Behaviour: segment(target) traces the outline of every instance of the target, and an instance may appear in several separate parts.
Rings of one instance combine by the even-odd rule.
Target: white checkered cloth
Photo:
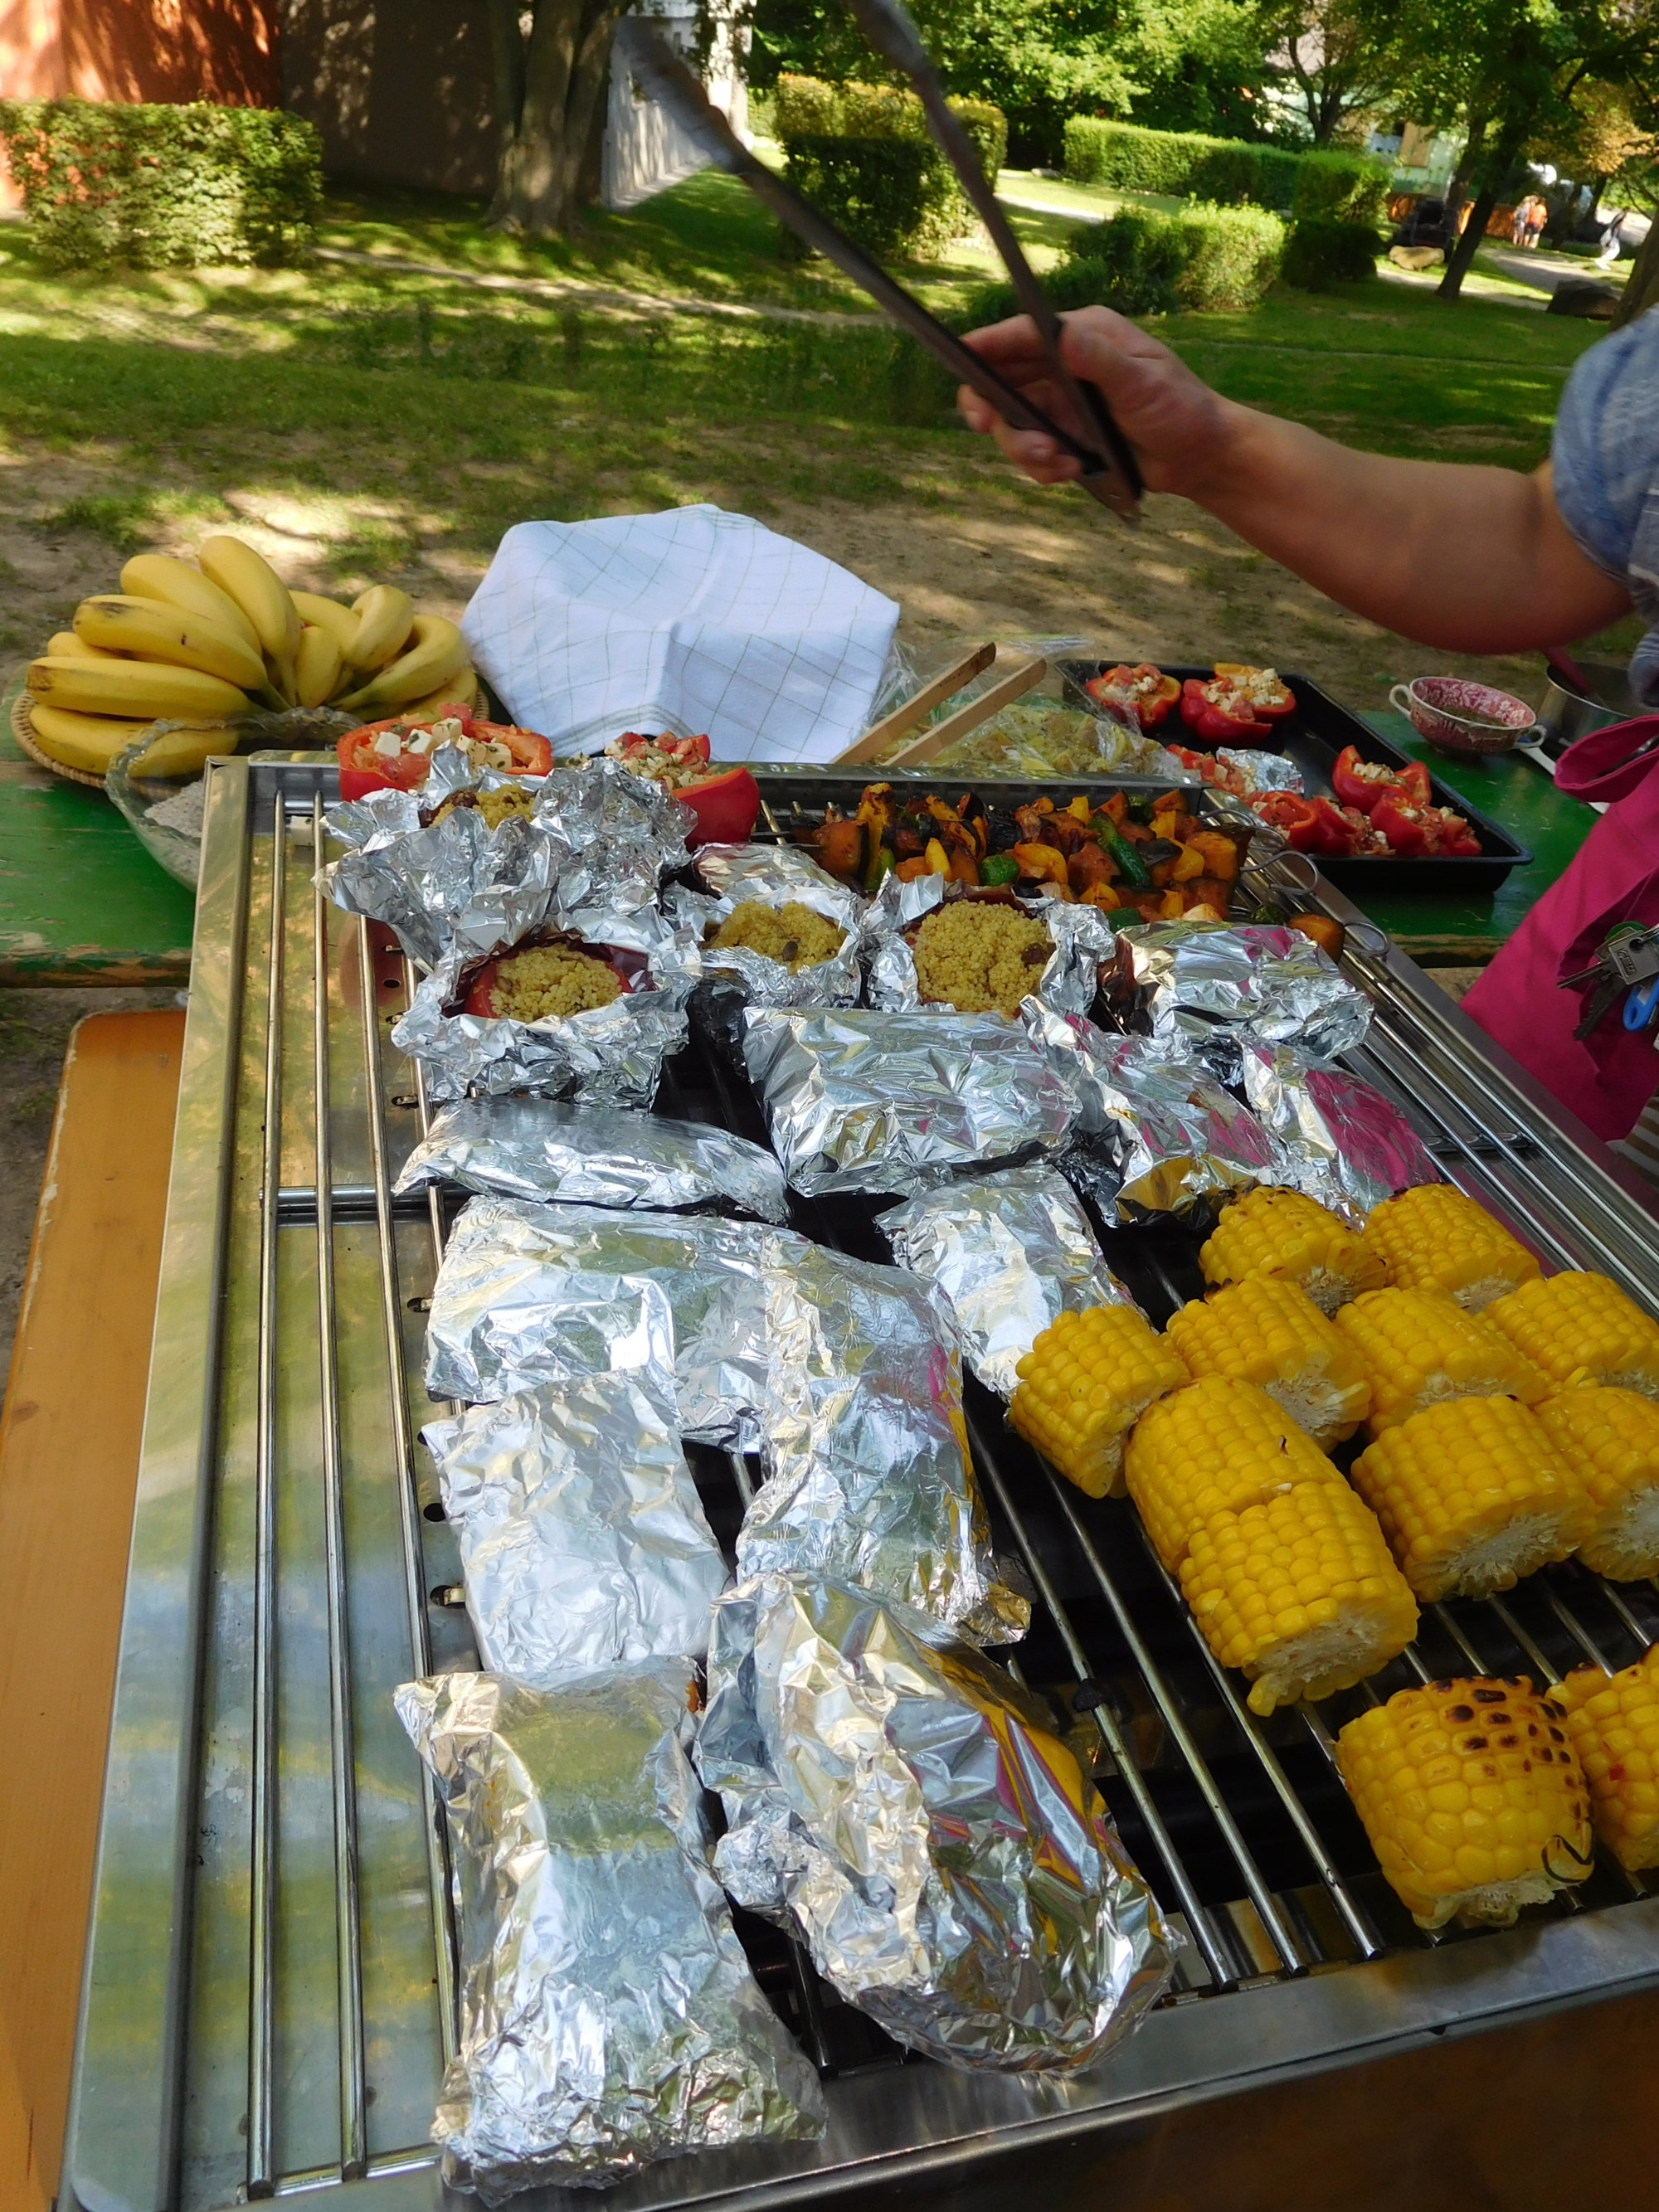
[[[655,514],[519,525],[507,532],[461,623],[474,661],[518,723],[548,735],[559,752],[591,752],[627,731],[709,735],[714,759],[816,762],[834,758],[866,726],[900,611],[896,604],[835,563],[744,517],[700,504]]]

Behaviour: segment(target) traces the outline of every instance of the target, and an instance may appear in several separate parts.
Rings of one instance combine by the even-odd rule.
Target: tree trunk
[[[1565,186],[1563,196],[1559,199],[1552,200],[1548,191],[1544,195],[1549,212],[1542,235],[1542,242],[1548,246],[1558,246],[1575,222],[1581,189],[1579,182],[1562,180]]]
[[[492,0],[492,32],[498,52],[496,75],[499,98],[510,101],[516,86],[513,40],[517,38],[516,106],[509,106],[502,125],[497,186],[488,219],[494,227],[527,235],[550,235],[567,229],[580,205],[584,182],[592,183],[591,150],[596,124],[602,126],[612,33],[629,0],[532,0],[528,39],[519,31],[520,8],[511,0]]]
[[[1659,217],[1656,218],[1636,254],[1622,297],[1615,309],[1611,327],[1616,330],[1632,322],[1659,301]]]
[[[1488,183],[1477,192],[1467,226],[1455,244],[1437,295],[1455,301],[1460,295],[1463,279],[1484,237],[1487,222],[1498,203],[1498,185]]]

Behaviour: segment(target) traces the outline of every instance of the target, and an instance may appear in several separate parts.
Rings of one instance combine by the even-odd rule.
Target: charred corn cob
[[[1150,1407],[1137,1424],[1124,1455],[1127,1486],[1158,1556],[1171,1572],[1177,1571],[1197,1528],[1214,1513],[1240,1511],[1303,1482],[1343,1481],[1338,1470],[1275,1401],[1252,1383],[1211,1375]]]
[[[1299,1192],[1275,1188],[1256,1188],[1226,1208],[1199,1256],[1206,1282],[1222,1285],[1267,1275],[1297,1283],[1320,1310],[1328,1316],[1361,1291],[1380,1286],[1387,1279],[1381,1261],[1336,1215]]]
[[[1252,1677],[1249,1709],[1263,1716],[1302,1698],[1319,1699],[1353,1685],[1396,1656],[1416,1634],[1418,1607],[1388,1551],[1374,1516],[1345,1483],[1302,1480],[1258,1504],[1210,1514],[1194,1529],[1179,1572],[1183,1594],[1217,1660]]]
[[[1194,1377],[1224,1376],[1260,1387],[1317,1443],[1326,1446],[1349,1437],[1369,1409],[1370,1394],[1358,1356],[1297,1283],[1273,1277],[1251,1277],[1185,1306],[1170,1319],[1165,1332]]]
[[[1036,1339],[1031,1350],[1018,1364],[1018,1386],[1010,1406],[1010,1421],[1017,1431],[1036,1447],[1061,1474],[1091,1497],[1121,1494],[1123,1449],[1127,1434],[1146,1407],[1189,1379],[1181,1358],[1133,1307],[1111,1306],[1063,1314]]]
[[[1340,1310],[1334,1322],[1358,1354],[1370,1389],[1370,1431],[1374,1437],[1430,1405],[1464,1397],[1507,1395],[1531,1406],[1547,1395],[1549,1382],[1501,1333],[1441,1294],[1387,1288],[1365,1294]]]
[[[1578,1556],[1592,1571],[1621,1581],[1659,1575],[1659,1406],[1644,1395],[1625,1389],[1590,1386],[1562,1391],[1537,1407],[1538,1417],[1560,1456],[1570,1466],[1589,1497],[1589,1511],[1578,1547]]]
[[[1570,1272],[1527,1283],[1491,1308],[1488,1318],[1560,1389],[1588,1382],[1631,1389],[1659,1399],[1659,1326],[1607,1278],[1593,1273]]]
[[[1430,1603],[1453,1595],[1485,1595],[1512,1587],[1521,1577],[1574,1550],[1588,1510],[1585,1494],[1536,1416],[1508,1397],[1458,1399],[1431,1407],[1382,1433],[1355,1461],[1350,1480],[1376,1514],[1395,1556],[1419,1601]]]
[[[1384,1268],[1383,1280],[1399,1288],[1437,1291],[1451,1297],[1468,1312],[1475,1313],[1540,1273],[1536,1259],[1474,1200],[1448,1183],[1413,1187],[1379,1205],[1368,1218],[1363,1242]]]
[[[1565,1710],[1565,1725],[1587,1780],[1595,1831],[1623,1866],[1633,1871],[1659,1865],[1659,1647],[1653,1647],[1636,1664],[1609,1677],[1593,1667],[1571,1674],[1554,1693]]]
[[[1586,1877],[1591,1864],[1589,1807],[1584,1775],[1565,1730],[1563,1705],[1537,1695],[1525,1677],[1503,1681],[1475,1677],[1408,1688],[1349,1722],[1336,1738],[1337,1765],[1385,1877],[1420,1927],[1435,1929],[1456,1916],[1468,1923],[1510,1925],[1521,1909]]]

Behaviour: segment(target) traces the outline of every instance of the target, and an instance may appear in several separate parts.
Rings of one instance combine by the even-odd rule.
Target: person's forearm
[[[1528,476],[1497,468],[1415,462],[1356,452],[1286,421],[1229,404],[1224,431],[1185,490],[1251,544],[1351,610],[1425,644],[1474,653],[1496,653],[1571,641],[1614,621],[1630,605],[1622,586],[1591,567],[1572,543],[1553,506],[1547,475]]]

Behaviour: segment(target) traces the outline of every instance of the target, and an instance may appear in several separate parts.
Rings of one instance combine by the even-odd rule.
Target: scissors
[[[1134,519],[1144,485],[1135,457],[1097,386],[1076,379],[1060,357],[1061,322],[1033,271],[982,170],[961,122],[948,106],[942,86],[912,21],[899,0],[847,0],[849,9],[877,51],[910,76],[931,129],[1008,270],[1019,301],[1036,326],[1050,380],[1093,434],[1080,438],[1058,423],[946,328],[857,246],[744,148],[690,67],[641,15],[623,18],[616,33],[634,79],[665,108],[711,161],[740,180],[787,226],[875,299],[892,319],[989,403],[1015,428],[1043,434],[1079,463],[1083,489],[1125,519]]]

